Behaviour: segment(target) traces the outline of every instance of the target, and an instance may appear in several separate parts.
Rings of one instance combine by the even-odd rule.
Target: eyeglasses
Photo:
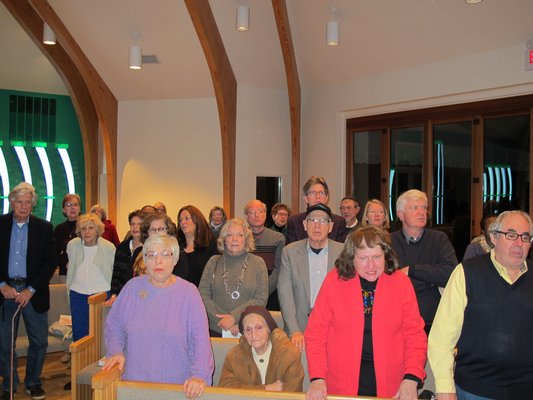
[[[73,203],[67,202],[69,203],[65,203],[65,207],[78,207],[81,206],[77,203]]]
[[[421,210],[426,211],[428,210],[428,206],[418,206],[414,205],[416,206],[410,206],[409,205],[408,210],[414,212]]]
[[[351,211],[357,208],[360,208],[357,206],[358,207],[348,206],[341,206],[340,209],[342,211]]]
[[[173,256],[173,253],[165,250],[160,252],[153,251],[149,251],[145,253],[146,258],[149,260],[155,260],[159,256],[164,259],[167,259]]]
[[[160,227],[158,228],[150,228],[148,231],[148,232],[153,233],[159,233],[165,231],[165,232],[169,230],[168,229],[167,227]]]
[[[249,215],[261,215],[266,212],[264,211],[266,210],[261,209],[257,209],[259,210],[250,210],[246,213]]]
[[[284,212],[279,212],[275,214],[282,217],[288,217],[288,213]]]
[[[309,219],[306,219],[306,221],[310,224],[318,224],[322,225],[329,224],[331,221],[329,219],[317,218],[313,218]]]
[[[533,237],[528,233],[524,233],[520,234],[516,232],[509,231],[505,232],[496,230],[492,232],[495,233],[503,234],[507,240],[514,241],[516,241],[520,236],[521,241],[525,243],[531,243],[533,239]]]
[[[312,197],[324,197],[326,196],[326,192],[324,191],[309,191],[308,193],[307,191],[307,196]]]

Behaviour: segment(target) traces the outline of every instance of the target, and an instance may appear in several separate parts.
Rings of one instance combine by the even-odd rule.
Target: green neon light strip
[[[48,143],[47,142],[33,141],[32,144],[33,147],[44,148],[48,147]]]
[[[26,146],[26,142],[24,141],[11,141],[11,145],[14,146]]]
[[[55,148],[59,149],[61,148],[68,149],[69,147],[69,145],[67,144],[55,144]]]

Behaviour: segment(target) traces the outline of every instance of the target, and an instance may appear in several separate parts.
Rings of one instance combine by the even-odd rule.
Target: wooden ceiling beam
[[[292,172],[291,195],[291,208],[296,213],[299,208],[300,194],[300,158],[301,148],[300,144],[301,118],[301,89],[298,72],[287,9],[285,0],[272,0],[272,5],[275,17],[279,39],[283,56],[287,82],[289,102],[291,127],[291,154]]]
[[[117,124],[118,103],[116,99],[57,15],[46,0],[0,0],[6,7],[30,38],[47,58],[56,70],[63,81],[71,98],[79,121],[84,147],[86,183],[86,208],[98,202],[99,196],[98,186],[99,182],[98,159],[98,134],[101,133],[106,157],[108,202],[108,214],[112,219],[116,219],[116,192]],[[57,41],[56,45],[50,46],[42,44],[42,34],[44,21],[50,26],[56,36]]]
[[[223,188],[223,207],[230,216],[234,216],[235,206],[235,191],[236,133],[237,83],[222,40],[211,9],[208,0],[184,0],[207,61],[214,87],[218,110],[221,131]]]
[[[117,198],[117,141],[118,119],[118,102],[114,95],[77,43],[47,0],[28,0],[41,17],[51,28],[54,32],[58,43],[64,48],[85,84],[89,92],[98,117],[98,126],[103,145],[106,161],[106,168],[108,208],[109,219],[116,220]],[[76,92],[70,96],[76,96]]]

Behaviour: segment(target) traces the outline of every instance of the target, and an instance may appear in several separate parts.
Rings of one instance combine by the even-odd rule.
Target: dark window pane
[[[433,196],[432,221],[434,226],[441,225],[440,230],[444,230],[451,237],[458,259],[462,259],[466,247],[470,241],[471,173],[472,125],[470,121],[435,125],[433,134],[434,138],[433,153]]]
[[[380,197],[381,157],[381,131],[367,131],[365,132],[355,132],[353,135],[353,171],[352,194],[359,202],[363,206],[367,200]]]
[[[529,176],[530,172],[529,157],[529,147],[530,123],[528,115],[522,115],[485,119],[484,124],[484,163],[483,186],[483,201],[485,213],[497,213],[511,209],[519,209],[529,212]]]
[[[396,201],[400,194],[409,189],[417,189],[422,190],[422,172],[423,150],[423,127],[410,127],[406,128],[391,129],[391,146],[390,163],[391,167],[389,180],[390,184],[390,195],[388,207],[389,207],[391,221],[396,220]]]

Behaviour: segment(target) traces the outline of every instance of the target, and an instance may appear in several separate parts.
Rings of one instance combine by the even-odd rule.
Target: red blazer
[[[305,331],[306,349],[309,374],[310,378],[325,378],[329,395],[357,396],[362,348],[364,323],[363,304],[360,281],[358,276],[347,281],[339,279],[337,269],[330,271],[322,285]],[[375,374],[376,372],[377,397],[391,397],[395,395],[405,374],[412,374],[423,380],[425,376],[424,369],[427,351],[427,339],[424,329],[424,322],[420,315],[415,293],[409,278],[401,272],[396,272],[391,275],[383,274],[379,277],[375,292],[375,299],[373,308],[372,331]]]

